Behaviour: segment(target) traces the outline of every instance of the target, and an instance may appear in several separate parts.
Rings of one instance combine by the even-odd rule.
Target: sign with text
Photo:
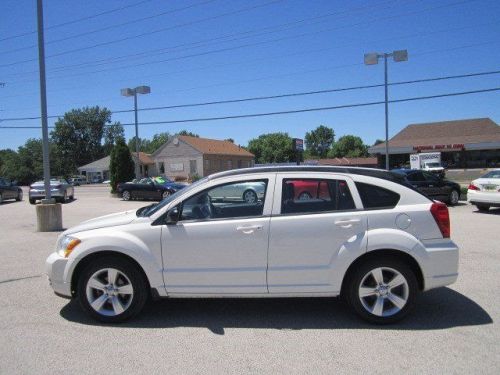
[[[293,141],[293,149],[294,151],[298,151],[302,152],[304,150],[303,139],[294,138]]]
[[[441,144],[439,145],[423,145],[413,146],[413,150],[417,151],[426,150],[460,150],[464,148],[464,144]]]

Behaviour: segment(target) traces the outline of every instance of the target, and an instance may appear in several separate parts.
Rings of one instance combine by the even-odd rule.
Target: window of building
[[[262,216],[268,180],[265,180],[258,180],[244,181],[221,185],[209,189],[199,193],[188,199],[182,204],[181,215],[181,220],[201,220],[230,218]]]
[[[232,169],[233,167],[233,165],[232,160],[227,160],[227,169]]]
[[[223,160],[219,160],[219,170],[223,170],[224,168],[224,162]]]
[[[400,195],[390,190],[373,185],[359,182],[356,182],[356,186],[358,190],[362,202],[365,209],[388,209],[392,208],[396,206],[400,199]]]
[[[355,209],[355,205],[353,199],[346,181],[342,180],[310,179],[284,179],[282,187],[282,205],[281,212],[285,214],[298,213],[316,213],[343,210],[348,210]]]
[[[195,160],[190,160],[190,174],[196,174],[197,172],[197,161]]]
[[[205,159],[204,162],[205,169],[208,169],[206,170],[210,169],[210,161],[209,159]]]
[[[159,170],[160,174],[164,174],[165,172],[165,167],[164,162],[160,162],[159,165]]]
[[[237,162],[238,168],[242,168],[242,160],[238,160]]]

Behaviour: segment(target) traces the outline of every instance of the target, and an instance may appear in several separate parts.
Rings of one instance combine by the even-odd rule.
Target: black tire
[[[33,205],[37,204],[36,203],[36,200],[34,199],[29,199],[29,203]]]
[[[486,212],[489,211],[490,207],[489,205],[476,204],[477,209],[482,212]]]
[[[143,308],[148,298],[148,284],[143,274],[134,263],[122,258],[110,256],[106,256],[95,260],[85,267],[78,280],[77,287],[77,298],[83,310],[96,320],[107,323],[118,323],[123,322],[137,315]],[[100,314],[91,306],[88,300],[86,291],[87,283],[91,276],[100,270],[107,268],[112,268],[116,269],[128,277],[132,285],[133,289],[132,301],[126,310],[118,315],[110,316]]]
[[[460,197],[460,191],[456,190],[452,190],[448,198],[449,205],[454,206],[454,205],[458,204]]]
[[[130,201],[132,199],[132,195],[130,191],[126,190],[125,189],[122,193],[122,199],[125,201]]]
[[[4,200],[3,201],[3,196],[0,192],[0,204],[2,204]]]
[[[22,190],[19,189],[18,192],[18,194],[16,198],[16,201],[22,201],[23,197],[23,193]]]
[[[255,203],[258,201],[258,197],[256,192],[255,191],[251,189],[246,189],[248,190],[245,190],[242,196],[242,198],[245,202],[250,203]],[[252,197],[250,200],[250,196]]]
[[[390,324],[398,321],[405,317],[414,308],[419,290],[417,280],[415,275],[411,268],[401,261],[386,258],[376,259],[372,258],[367,260],[359,266],[358,265],[348,277],[347,282],[343,291],[344,297],[352,309],[363,319],[371,323],[380,324]],[[408,297],[403,308],[393,315],[385,316],[378,316],[368,311],[363,305],[359,296],[359,288],[364,278],[370,271],[380,267],[392,269],[400,273],[405,279],[408,286]],[[384,302],[383,306],[391,306],[392,302]]]

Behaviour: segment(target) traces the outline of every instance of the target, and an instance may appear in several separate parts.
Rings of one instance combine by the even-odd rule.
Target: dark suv
[[[10,199],[14,199],[18,201],[21,201],[23,197],[23,193],[21,188],[17,186],[17,182],[12,182],[5,178],[0,177],[0,205],[4,201]]]

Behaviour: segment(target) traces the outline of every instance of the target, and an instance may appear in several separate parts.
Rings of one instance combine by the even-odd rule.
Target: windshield
[[[187,193],[198,186],[206,182],[209,179],[206,177],[190,185],[183,189],[179,190],[173,194],[163,200],[157,204],[151,205],[137,211],[137,216],[150,216],[157,212],[174,200],[182,194]]]
[[[426,163],[426,166],[431,167],[441,167],[440,163],[436,162],[431,162],[433,163]]]

